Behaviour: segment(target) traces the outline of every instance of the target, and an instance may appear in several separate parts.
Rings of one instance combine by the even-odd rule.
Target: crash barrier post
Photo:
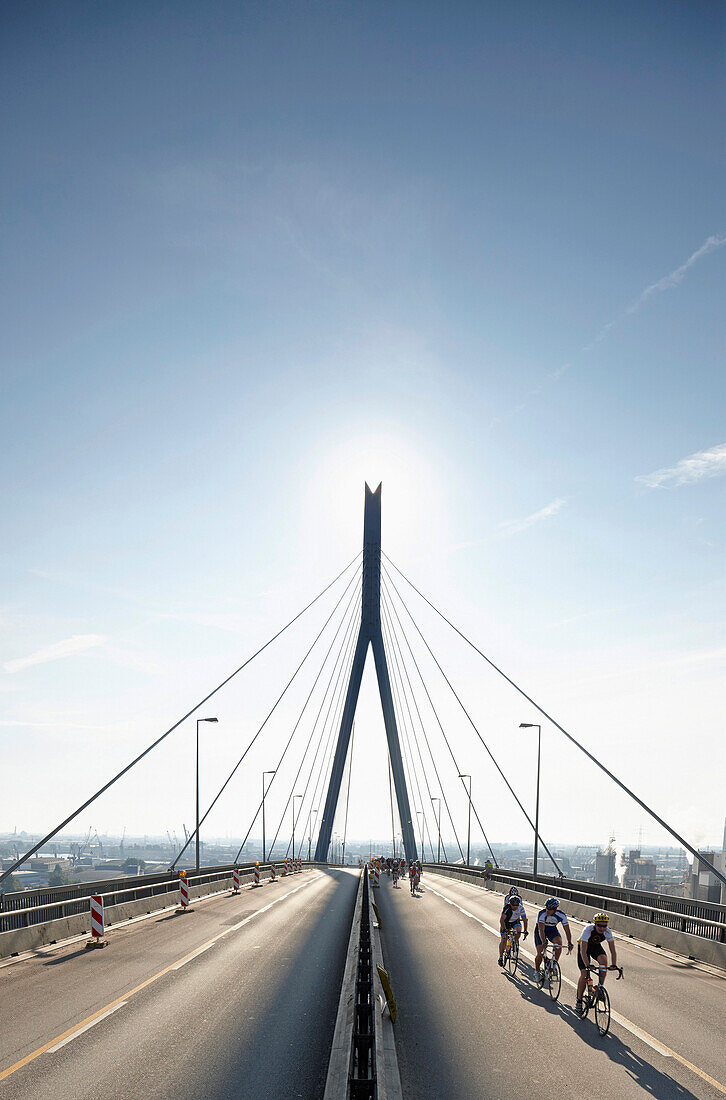
[[[106,947],[106,942],[104,935],[104,924],[103,901],[102,895],[93,895],[90,899],[91,938],[86,944],[86,948]]]

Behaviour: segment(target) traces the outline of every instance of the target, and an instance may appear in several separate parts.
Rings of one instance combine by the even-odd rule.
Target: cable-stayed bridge
[[[187,1092],[210,1097],[499,1097],[531,1086],[541,1096],[726,1096],[726,906],[567,880],[504,768],[421,627],[415,601],[422,601],[551,725],[704,865],[698,851],[463,634],[381,550],[381,488],[365,490],[364,549],[290,622],[0,875],[1,884],[189,719],[205,721],[203,707],[318,602],[329,598],[332,609],[208,806],[198,806],[196,826],[163,875],[2,896],[0,918],[0,1088],[12,1097],[165,1097]],[[502,895],[510,884],[520,889],[532,928],[545,898],[555,892],[578,934],[598,908],[609,912],[625,981],[609,981],[613,1022],[605,1037],[573,1011],[578,965],[562,955],[562,987],[557,1000],[536,987],[529,941],[524,941],[515,974],[496,967]],[[373,658],[388,747],[391,856],[425,863],[420,890],[376,869],[377,884],[364,872],[328,862],[336,813],[345,839],[357,700],[369,649]],[[500,869],[488,839],[487,810],[453,741],[421,663],[424,652],[532,833],[535,850],[546,853],[559,875],[529,875]],[[199,831],[251,756],[293,683],[311,683],[257,804],[248,808],[249,826],[232,866],[199,867]],[[291,776],[280,817],[267,823],[266,797],[281,776]],[[472,826],[491,854],[491,875],[469,867]],[[263,831],[263,859],[258,865],[239,862],[253,830]],[[89,941],[109,950],[87,950],[92,906],[100,907],[100,932]],[[466,794],[466,821],[456,820],[451,784]],[[387,1003],[385,969],[398,1011]],[[302,862],[300,838],[311,838]]]

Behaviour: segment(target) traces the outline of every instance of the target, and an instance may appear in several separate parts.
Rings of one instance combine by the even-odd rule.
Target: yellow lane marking
[[[671,1057],[726,1096],[726,1087],[672,1049],[649,1034],[619,1013],[612,1011],[612,1018],[624,1028],[659,1053],[665,1057]],[[427,883],[427,889],[458,910],[479,924],[499,939],[501,934],[499,930],[490,925]],[[562,974],[562,980],[573,989],[577,989],[577,984]],[[520,946],[520,952],[533,962],[535,956]]]
[[[256,917],[266,912],[276,905],[324,876],[320,874],[281,896],[236,924],[218,934],[206,943],[188,953],[181,959],[169,965],[86,1018],[18,1061],[0,1073],[0,1081],[4,1080],[43,1054],[60,1045],[80,1031],[87,1030],[89,1026],[99,1021],[101,1017],[108,1015],[138,993],[221,939],[243,927]]]

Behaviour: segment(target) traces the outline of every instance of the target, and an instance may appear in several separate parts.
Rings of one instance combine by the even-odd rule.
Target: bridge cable
[[[706,865],[722,883],[726,885],[726,876],[718,870],[669,825],[596,757],[591,753],[541,706],[536,702],[465,635],[414,585],[386,554],[382,551],[387,560],[416,593],[480,656],[544,717],[606,774],[677,841],[683,847],[692,854],[698,862]]]
[[[400,668],[403,668],[408,686],[408,693],[414,702],[418,723],[430,757],[434,775],[436,775],[437,782],[439,786],[439,790],[448,814],[456,845],[459,849],[459,854],[463,861],[464,855],[451,811],[447,797],[445,793],[439,770],[438,765],[434,756],[426,729],[426,725],[423,720],[414,689],[410,677],[404,656],[403,646],[402,648],[398,637],[398,633],[395,629],[393,615],[389,613],[391,608],[395,609],[384,587],[384,612],[388,626],[389,635],[394,639],[398,653],[398,657],[396,659],[400,666],[398,673],[399,678],[406,702],[411,729],[415,730],[414,716],[412,716],[410,705],[408,702],[408,696],[405,690],[404,679],[400,672]],[[432,808],[433,806],[433,795],[432,795],[425,764],[423,764],[423,756],[421,751],[417,734],[415,734],[416,744],[419,754],[419,758],[421,762],[421,768],[426,781],[427,788]],[[431,705],[434,716],[438,719],[438,715],[435,708]],[[456,775],[459,775],[459,769],[454,760],[454,766],[456,769]],[[442,846],[445,854],[445,847],[442,842]],[[481,832],[484,833],[483,827]]]
[[[337,711],[339,693],[342,674],[348,663],[348,659],[359,625],[359,617],[355,611],[351,617],[345,640],[336,659],[337,673],[328,704],[327,710],[321,726],[321,730],[304,789],[300,808],[301,816],[304,809],[310,784],[321,749],[325,743],[324,756],[327,751],[326,731],[331,713]],[[312,815],[312,801],[306,821],[304,832],[308,832],[311,842],[313,837],[309,831],[310,819]],[[290,851],[290,840],[285,855]]]
[[[346,844],[349,806],[350,790],[352,772],[355,731],[355,720],[353,720],[352,727],[350,749],[350,755],[348,773],[348,778],[343,838],[341,863],[344,865],[345,848]]]
[[[66,826],[87,808],[173,732],[276,640],[340,580],[361,555],[361,550],[325,588],[249,658],[174,724],[67,817],[5,871],[0,874],[0,884]]]
[[[252,740],[230,775],[216,796],[216,801],[249,751],[262,730],[329,624],[358,575],[356,571],[349,583],[300,664]],[[322,673],[341,626],[350,607],[355,599],[358,588],[357,583],[347,604],[335,633],[311,688],[281,756],[274,774],[267,788],[267,792],[274,783],[283,760],[299,726],[308,704]],[[262,806],[262,801],[238,852],[234,861],[236,863]],[[207,815],[214,804],[214,801],[207,810]]]
[[[336,728],[346,685],[350,675],[358,624],[355,616],[352,621],[352,626],[340,666],[338,677],[323,725],[323,731],[311,767],[303,794],[303,806],[312,777],[315,770],[321,746],[325,742],[316,779],[313,785],[313,791],[305,827],[312,838],[311,820],[319,787],[320,778],[323,772],[323,764],[328,755],[332,736]],[[326,742],[325,733],[332,712],[333,718]],[[347,668],[347,676],[342,676]]]
[[[396,848],[395,839],[396,835],[394,811],[392,777],[392,770],[390,756],[390,752],[388,755],[388,770],[389,796],[391,817],[392,839],[392,858],[395,858]]]
[[[314,736],[332,684],[336,676],[336,671],[339,665],[341,654],[343,654],[347,645],[347,639],[350,637],[351,631],[355,629],[358,613],[357,609],[359,605],[361,588],[361,582],[356,587],[344,613],[343,619],[339,625],[325,659],[324,664],[325,664],[337,637],[347,617],[348,621],[345,627],[342,644],[338,648],[328,681],[312,726],[308,742],[304,750],[298,770],[293,780],[288,797],[286,802],[271,844],[268,850],[268,857],[271,858],[280,831],[283,825],[286,812],[291,800],[294,796],[294,792],[297,781],[303,768],[314,739]],[[283,753],[268,789],[272,786],[286,753]],[[321,726],[321,731],[318,740],[318,750],[323,739],[325,728],[325,720]],[[246,841],[257,817],[256,814],[243,844],[243,847]],[[292,841],[292,835],[291,835],[285,855],[287,857]],[[301,817],[304,804],[304,796],[300,808],[299,816]],[[302,716],[302,712],[296,724],[296,729]],[[261,803],[258,809],[258,815],[261,808]],[[331,694],[331,703],[333,697]],[[302,708],[304,713],[305,707]],[[330,709],[329,705],[328,714]],[[285,751],[287,751],[287,745]]]
[[[354,622],[356,617],[355,602],[359,600],[361,584],[357,584],[348,603],[308,696],[276,768],[267,790],[268,792],[273,785],[288,749],[296,732],[342,627],[350,616],[350,622]],[[269,850],[270,857],[281,828],[296,785],[312,742],[317,724],[325,704],[329,689],[334,677],[338,661],[339,652],[333,663],[329,679],[313,724],[310,737],[304,751],[301,762],[292,784],[290,793],[284,807],[280,821]],[[238,858],[257,817],[256,814],[236,858]],[[344,640],[351,624],[347,622],[343,636]]]
[[[313,794],[309,811],[309,819],[316,811],[316,847],[320,831],[321,823],[319,819],[320,800],[322,796],[325,777],[329,777],[331,772],[335,749],[337,744],[337,737],[343,715],[347,685],[351,676],[355,653],[358,631],[353,631],[344,668],[345,676],[340,680],[338,698],[336,702],[326,744],[321,757],[317,775],[314,783]]]
[[[262,723],[207,809],[179,852],[171,865],[170,869],[174,869],[178,861],[197,833],[249,752],[291,685],[301,670],[347,594],[352,584],[356,581],[358,570],[355,571],[318,633]]]
[[[539,839],[561,877],[563,877],[563,873],[555,858],[539,833],[526,810],[481,734],[462,701],[422,633],[389,573],[388,578],[401,603],[429,653],[460,706],[496,768],[521,810],[533,831],[538,835]]]
[[[426,745],[428,749],[436,778],[449,818],[454,835],[462,860],[464,859],[463,853],[452,814],[445,794],[436,763],[423,724],[421,716],[403,660],[403,655],[393,629],[392,620],[385,598],[382,606],[384,614],[384,620],[389,637],[396,641],[401,658],[401,663],[406,673],[409,685],[409,690],[412,695]],[[407,698],[399,665],[399,659],[392,641],[391,647],[393,660],[401,686],[401,691],[406,702],[413,738],[418,752],[430,802],[433,809],[433,798],[427,772],[424,763],[423,756],[415,729],[411,709]],[[442,841],[442,847],[446,856],[446,846]]]
[[[401,621],[397,610],[388,590],[388,585],[384,576],[384,591],[389,605],[395,616],[424,690],[454,764],[457,774],[457,778],[461,778],[460,767],[454,753],[428,689],[405,629]],[[475,805],[467,791],[467,799],[471,806],[495,865],[498,866],[498,862],[491,846]],[[411,695],[412,693],[423,731],[424,726],[413,689],[411,684]],[[408,672],[402,652],[401,657],[408,678]],[[462,785],[466,792],[466,787],[462,778]],[[429,751],[433,759],[433,754],[429,746]],[[459,844],[461,854],[463,860],[463,853]]]
[[[402,743],[406,743],[408,747],[408,764],[409,776],[413,778],[418,795],[420,811],[416,810],[415,796],[413,800],[416,814],[422,813],[424,818],[424,832],[428,832],[431,851],[433,856],[433,845],[428,818],[425,808],[426,804],[421,792],[421,787],[412,746],[412,740],[417,750],[426,785],[430,796],[430,788],[419,743],[415,731],[408,702],[405,696],[405,691],[398,667],[395,651],[391,638],[390,626],[385,617],[385,608],[382,604],[384,614],[381,619],[382,631],[388,639],[387,648],[390,652],[390,667],[393,673],[392,682],[395,688],[395,695],[398,702],[397,706],[402,734]],[[403,705],[401,698],[405,700],[409,715],[410,723],[410,731],[407,724]],[[425,861],[425,850],[421,850],[421,856]],[[433,802],[431,802],[431,811],[433,814]]]

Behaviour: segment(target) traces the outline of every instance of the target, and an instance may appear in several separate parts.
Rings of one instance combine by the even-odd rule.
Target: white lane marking
[[[632,1022],[615,1011],[611,1011],[611,1017],[625,1029],[664,1057],[673,1057],[686,1068],[690,1070],[706,1081],[726,1096],[726,1087],[682,1056],[644,1031]],[[501,932],[474,915],[463,907],[428,884],[428,889],[447,903],[460,911],[495,935],[499,940]],[[561,973],[563,981],[575,990],[577,985]],[[520,946],[520,952],[534,962],[534,956]]]
[[[88,1023],[46,1050],[45,1054],[52,1054],[61,1048],[89,1030],[124,1006],[128,1002],[122,1001],[109,1009]]]
[[[214,945],[212,942],[206,944],[193,953],[188,956],[171,968],[173,971],[177,971],[191,961],[195,959]]]

